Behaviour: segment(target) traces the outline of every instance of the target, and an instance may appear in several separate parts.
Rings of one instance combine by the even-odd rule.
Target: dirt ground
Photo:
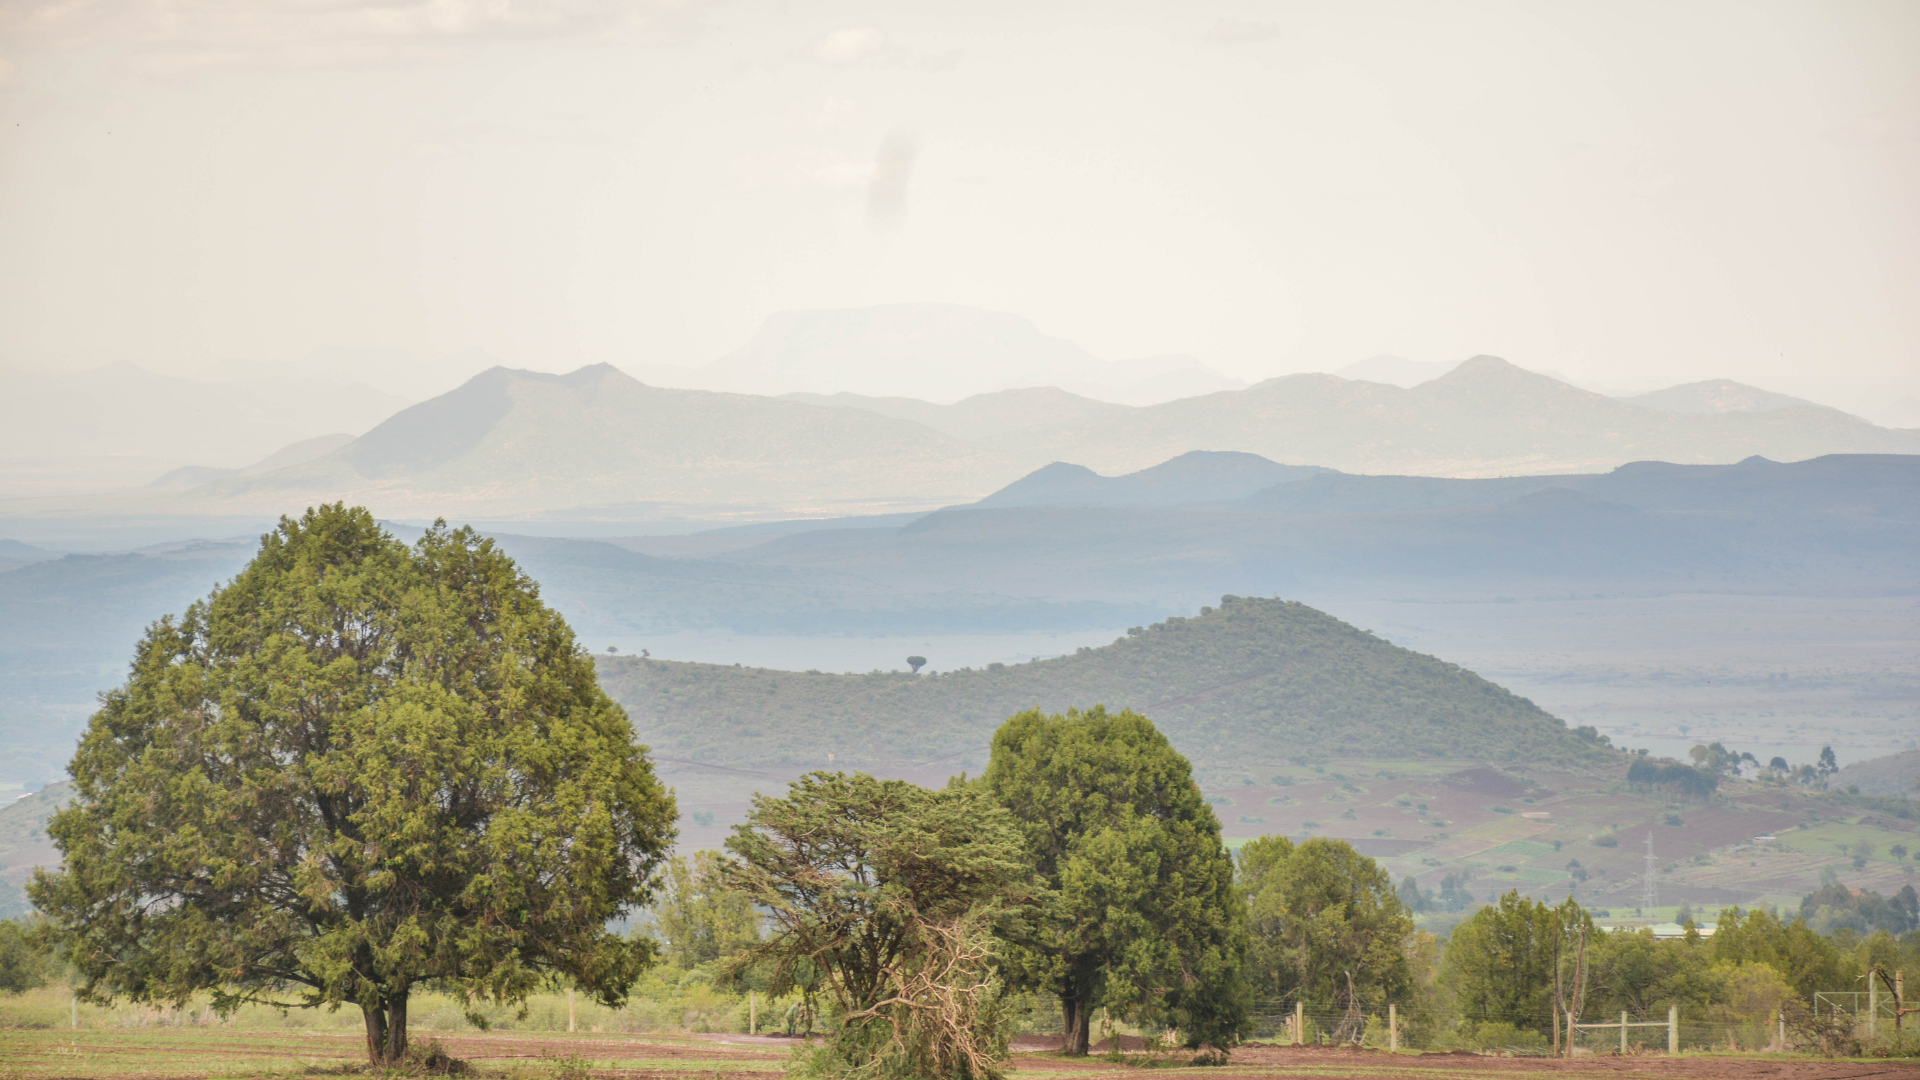
[[[1591,1056],[1570,1061],[1523,1057],[1490,1057],[1463,1051],[1448,1053],[1397,1053],[1341,1048],[1246,1045],[1235,1050],[1224,1069],[1179,1069],[1186,1076],[1232,1076],[1237,1080],[1308,1075],[1349,1077],[1358,1080],[1405,1078],[1429,1080],[1468,1075],[1498,1074],[1515,1079],[1528,1076],[1603,1077],[1641,1077],[1680,1080],[1720,1080],[1724,1078],[1766,1077],[1770,1080],[1907,1080],[1920,1077],[1920,1063],[1895,1063],[1766,1056],[1691,1055],[1671,1059],[1660,1056]],[[1099,1055],[1075,1061],[1040,1049],[1057,1044],[1057,1040],[1016,1040],[1015,1074],[1072,1073],[1075,1080],[1101,1080],[1140,1076],[1140,1068],[1119,1066]]]
[[[1012,1080],[1132,1080],[1169,1071],[1188,1077],[1239,1080],[1305,1076],[1381,1080],[1439,1080],[1496,1073],[1508,1078],[1557,1076],[1699,1080],[1758,1077],[1774,1080],[1920,1080],[1920,1064],[1756,1056],[1584,1057],[1572,1062],[1534,1058],[1495,1058],[1466,1053],[1388,1053],[1347,1049],[1253,1045],[1238,1048],[1224,1068],[1195,1068],[1167,1061],[1147,1070],[1139,1058],[1125,1065],[1103,1055],[1073,1060],[1050,1050],[1047,1039],[1019,1039],[1011,1068]],[[58,1032],[0,1030],[0,1077],[4,1080],[185,1080],[189,1078],[339,1077],[365,1074],[361,1042],[344,1032],[290,1034],[175,1030]],[[648,1036],[491,1033],[422,1034],[419,1043],[437,1039],[449,1054],[468,1063],[477,1079],[550,1080],[581,1069],[596,1080],[737,1080],[780,1074],[797,1040],[774,1035]]]

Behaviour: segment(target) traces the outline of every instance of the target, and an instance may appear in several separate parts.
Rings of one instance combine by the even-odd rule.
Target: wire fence
[[[1822,1045],[1804,1024],[1791,1027],[1780,1012],[1771,1010],[1751,1015],[1719,1007],[1690,1015],[1664,1008],[1626,1013],[1608,1012],[1585,1011],[1573,1028],[1556,1031],[1551,1016],[1470,1014],[1412,1003],[1374,1004],[1348,1009],[1281,1000],[1263,1000],[1252,1005],[1245,1038],[1250,1042],[1283,1045],[1353,1045],[1380,1050],[1435,1051],[1468,1050],[1481,1053],[1542,1057],[1571,1052],[1576,1056],[1716,1052],[1757,1053],[1804,1051],[1827,1053],[1837,1045]],[[1815,1002],[1826,1022],[1822,1030],[1844,1042],[1904,1057],[1920,1053],[1920,1016],[1908,1016],[1897,1031],[1891,998],[1870,1002],[1864,993],[1856,1004],[1844,993],[1817,995]],[[1036,994],[1016,1010],[1018,1031],[1058,1035],[1062,1031],[1057,1003]],[[1098,1044],[1119,1033],[1159,1036],[1113,1021],[1102,1012],[1092,1022],[1091,1040]]]

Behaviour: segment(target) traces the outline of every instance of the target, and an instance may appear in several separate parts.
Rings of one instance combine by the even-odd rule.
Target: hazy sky
[[[1443,3],[905,3],[300,0],[13,1],[0,14],[0,361],[46,367],[128,360],[175,371],[222,359],[285,361],[324,346],[399,347],[425,357],[476,347],[524,366],[705,362],[740,345],[771,311],[934,299],[1019,312],[1109,358],[1183,351],[1242,378],[1335,367],[1381,352],[1432,360],[1486,352],[1582,378],[1675,381],[1724,375],[1795,390],[1815,375],[1854,385],[1912,383],[1920,350],[1920,3]]]

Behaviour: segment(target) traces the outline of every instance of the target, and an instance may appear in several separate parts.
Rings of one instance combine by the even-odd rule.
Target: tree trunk
[[[389,1001],[387,1040],[387,1060],[389,1064],[397,1066],[405,1060],[407,1049],[407,1014],[409,991],[403,988]]]
[[[369,1062],[376,1067],[398,1065],[404,1060],[407,1048],[407,1013],[408,991],[400,990],[381,1005],[372,1006],[362,1005],[366,1034]]]
[[[1069,1055],[1086,1056],[1089,1052],[1091,1006],[1085,994],[1068,993],[1061,996],[1063,1023],[1063,1050]]]
[[[366,1029],[367,1050],[370,1064],[377,1066],[384,1064],[387,1036],[386,1014],[384,1008],[362,1004],[362,1008]]]

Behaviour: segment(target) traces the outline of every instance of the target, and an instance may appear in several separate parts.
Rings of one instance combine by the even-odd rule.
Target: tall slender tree
[[[598,687],[591,659],[527,577],[487,539],[437,523],[411,550],[380,529],[366,510],[333,504],[281,522],[246,569],[182,616],[156,622],[138,646],[128,683],[106,695],[72,762],[75,798],[48,826],[65,866],[36,874],[29,893],[67,939],[85,1000],[180,1001],[207,989],[223,1011],[251,1001],[305,1007],[357,1004],[364,1014],[369,1059],[390,1065],[406,1055],[408,997],[418,985],[438,984],[468,1000],[520,1001],[544,979],[561,974],[613,1006],[653,957],[653,945],[608,932],[608,919],[646,901],[673,834],[674,808],[623,713]]]
[[[1247,1019],[1244,985],[1245,913],[1234,889],[1232,857],[1221,840],[1219,823],[1191,776],[1190,766],[1148,719],[1129,710],[1113,714],[1099,707],[1049,716],[1035,710],[1013,716],[997,731],[984,781],[1020,824],[1034,865],[1057,898],[1051,919],[1010,949],[1011,968],[1024,983],[1059,996],[1070,1053],[1088,1053],[1092,1012],[1103,1006],[1139,1022],[1176,1028],[1189,1045],[1226,1049],[1238,1042]]]

